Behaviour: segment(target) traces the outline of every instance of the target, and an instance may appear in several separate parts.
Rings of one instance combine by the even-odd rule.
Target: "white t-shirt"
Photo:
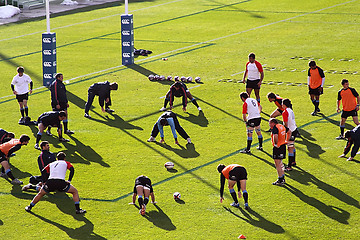
[[[252,119],[259,118],[261,117],[259,108],[257,100],[256,100],[252,98],[247,98],[243,104],[243,112],[241,113],[246,114],[246,113],[248,114],[247,119],[248,120]]]
[[[255,63],[248,62],[246,65],[247,80],[252,81],[260,79],[260,73],[263,72],[263,69],[261,64],[257,61],[253,62]]]
[[[293,111],[291,108],[287,108],[283,111],[282,115],[283,117],[283,121],[288,123],[287,124],[287,125],[291,132],[295,131],[297,127],[296,125],[294,112]]]
[[[62,160],[58,160],[56,161],[51,163],[45,167],[46,171],[51,174],[50,175],[48,179],[60,179],[65,180],[66,172],[68,168],[69,170],[72,166],[72,164],[66,161]]]
[[[11,83],[13,86],[14,84],[14,88],[18,95],[24,94],[29,92],[29,83],[33,81],[31,79],[27,74],[23,73],[23,76],[20,77],[18,73],[16,76],[15,75]]]

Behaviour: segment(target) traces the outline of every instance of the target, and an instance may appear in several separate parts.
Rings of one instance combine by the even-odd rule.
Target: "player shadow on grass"
[[[309,157],[319,159],[321,154],[325,153],[321,146],[311,141],[316,141],[316,139],[312,137],[311,133],[308,132],[303,129],[299,129],[301,136],[302,137],[296,138],[295,143],[305,145],[307,149],[307,151],[294,147],[297,149],[304,151]]]
[[[143,130],[143,128],[133,125],[128,122],[123,120],[121,117],[116,114],[108,114],[112,117],[111,119],[108,115],[104,116],[96,112],[92,112],[94,113],[103,119],[98,119],[92,118],[88,119],[90,120],[108,125],[108,126],[118,128],[123,130],[124,129],[128,129]]]
[[[179,144],[177,146],[181,148],[174,148],[166,143],[163,143],[155,142],[157,145],[162,147],[168,150],[172,151],[178,155],[183,158],[195,158],[201,155],[195,150],[195,147],[193,143],[188,143],[186,144],[186,148]]]
[[[286,189],[291,193],[293,194],[305,203],[317,209],[326,216],[343,224],[349,224],[348,220],[350,217],[350,213],[343,209],[339,208],[335,206],[327,205],[324,203],[313,197],[309,196],[308,196],[298,189],[291,185],[287,184],[283,186]]]
[[[313,175],[311,174],[299,167],[296,167],[296,171],[290,171],[287,177],[288,177],[302,184],[306,185],[310,185],[311,183],[315,185],[320,189],[322,190],[346,204],[353,206],[359,209],[360,209],[360,206],[359,201],[350,196],[341,190],[340,189],[328,184],[328,183],[322,181]]]
[[[180,118],[186,120],[190,122],[198,125],[202,127],[207,127],[209,123],[203,112],[204,111],[199,111],[199,112],[198,116],[195,115],[188,112],[185,113],[189,115],[188,116],[176,115]]]
[[[14,176],[17,178],[21,179],[26,178],[28,178],[33,175],[28,172],[23,171],[19,169],[15,166],[11,164],[10,163],[11,167],[11,171],[12,171]]]
[[[326,116],[322,113],[318,113],[319,117],[320,116],[324,119],[330,123],[334,124],[337,128],[336,129],[338,130],[337,134],[335,134],[334,138],[338,136],[340,133],[339,125],[340,123],[340,118],[337,120],[332,119]],[[356,126],[354,123],[354,126],[350,124],[347,122],[345,122],[345,129],[351,130]],[[351,116],[349,119],[348,117],[349,121],[351,121],[353,124],[352,118]]]
[[[139,65],[134,63],[135,64],[129,65],[126,66],[126,67],[135,71],[143,75],[144,75],[145,78],[148,78],[149,75],[162,75],[164,74],[159,74],[152,71]],[[152,81],[165,85],[171,85],[175,82],[171,81],[163,80],[165,81]]]
[[[144,218],[145,218],[151,222],[156,226],[165,230],[171,231],[176,229],[176,226],[172,223],[171,219],[167,216],[157,204],[152,204],[157,210],[158,211],[152,210],[145,213]],[[140,210],[140,207],[136,204],[134,204],[135,207],[139,210]]]
[[[103,158],[95,151],[89,146],[88,146],[84,144],[72,135],[68,136],[70,137],[71,141],[67,143],[63,143],[63,144],[66,149],[62,151],[65,152],[69,161],[73,163],[77,163],[90,164],[90,162],[98,163],[99,164],[104,167],[110,167],[110,165],[103,161]],[[75,142],[75,145],[71,144]]]
[[[262,228],[266,231],[274,233],[284,233],[285,231],[281,226],[266,219],[252,209],[250,209],[247,211],[241,208],[239,208],[239,210],[242,214],[244,216],[241,216],[233,211],[228,207],[223,206],[223,208],[235,216],[239,218],[256,227]]]

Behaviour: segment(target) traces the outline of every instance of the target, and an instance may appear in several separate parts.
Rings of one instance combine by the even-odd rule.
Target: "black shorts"
[[[311,95],[315,95],[318,96],[322,94],[323,94],[323,90],[320,90],[320,87],[313,89],[309,87],[309,92],[307,92]]]
[[[246,83],[246,88],[256,89],[260,89],[260,86],[259,88],[258,84],[260,81],[260,79],[256,79],[258,80],[247,80]]]
[[[53,103],[52,106],[52,110],[55,111],[66,111],[67,109],[67,103],[59,103],[60,107],[60,109],[57,109],[56,107],[56,103],[55,106]]]
[[[355,117],[353,116],[358,116],[358,114],[356,110],[348,111],[344,111],[343,109],[341,116],[341,118],[345,118],[345,119],[349,117],[350,116]]]
[[[277,111],[281,113],[282,115],[283,112],[284,111],[278,108]]]
[[[153,189],[151,184],[151,180],[147,178],[140,178],[136,179],[134,188],[133,192],[136,193],[137,193],[136,187],[138,186],[142,186],[150,189],[150,192],[153,192]]]
[[[261,118],[253,118],[255,119],[251,119],[246,122],[246,126],[250,127],[254,127],[252,128],[259,126],[261,122]]]
[[[229,173],[229,180],[238,181],[243,180],[247,180],[247,172],[245,168],[241,166],[237,166],[239,167],[234,167]]]
[[[8,161],[5,154],[4,153],[0,151],[0,163],[3,161]]]
[[[300,135],[299,134],[297,127],[291,134],[289,141],[295,141],[296,137]]]
[[[278,149],[277,147],[273,147],[273,159],[285,159],[286,157],[286,144],[281,145]]]
[[[23,102],[23,100],[28,100],[28,93],[23,94],[17,95],[16,94],[16,98],[18,102]]]
[[[45,184],[43,187],[44,191],[48,193],[51,192],[56,191],[63,192],[67,192],[69,189],[71,185],[71,184],[62,179],[49,179]]]

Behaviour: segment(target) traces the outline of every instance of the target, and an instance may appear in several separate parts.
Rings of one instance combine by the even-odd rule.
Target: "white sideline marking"
[[[245,72],[246,71],[240,71],[242,72],[235,73],[230,76],[234,76]]]
[[[95,21],[102,20],[107,18],[116,17],[114,16],[119,16],[123,13],[119,14],[116,14],[98,18],[90,20],[72,24],[66,25],[61,27],[53,28],[52,30],[60,29],[69,27],[81,24],[88,23]],[[144,10],[169,4],[181,1],[184,1],[182,0],[177,0],[173,1],[152,6],[134,10],[130,12],[134,12]],[[4,39],[0,39],[0,42],[3,41],[15,39],[19,38],[36,34],[45,32],[43,31],[37,31],[39,32],[35,32],[22,35],[10,38]]]
[[[349,3],[357,1],[358,0],[354,0],[338,4],[307,13],[302,14],[289,18],[266,24],[252,28],[235,33],[220,37],[206,41],[180,48],[166,52],[143,59],[141,59],[134,62],[137,63],[145,61],[165,55],[173,53],[179,51],[194,47],[211,42],[238,35],[244,33],[254,30],[273,25],[279,23],[291,20],[292,19],[300,17],[307,15],[325,10]],[[120,66],[117,66],[98,71],[87,74],[69,79],[69,81],[78,79],[79,78],[90,76],[98,73],[102,73],[107,71],[112,70],[119,68],[124,67],[123,65],[118,65]],[[0,99],[4,98],[6,97],[0,97]],[[44,87],[41,87],[37,89],[40,89]],[[8,97],[13,95],[8,95],[10,96],[5,96]],[[181,0],[176,0],[179,1]],[[305,71],[307,70],[302,70]]]
[[[202,86],[200,85],[195,85],[197,86],[193,86],[187,89],[191,89]],[[159,98],[161,99],[166,98],[164,97],[166,96],[162,96],[162,97]]]

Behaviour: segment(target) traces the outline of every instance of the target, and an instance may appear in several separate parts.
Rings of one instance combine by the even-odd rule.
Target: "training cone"
[[[246,239],[246,237],[245,236],[241,234],[238,238],[239,239]]]

